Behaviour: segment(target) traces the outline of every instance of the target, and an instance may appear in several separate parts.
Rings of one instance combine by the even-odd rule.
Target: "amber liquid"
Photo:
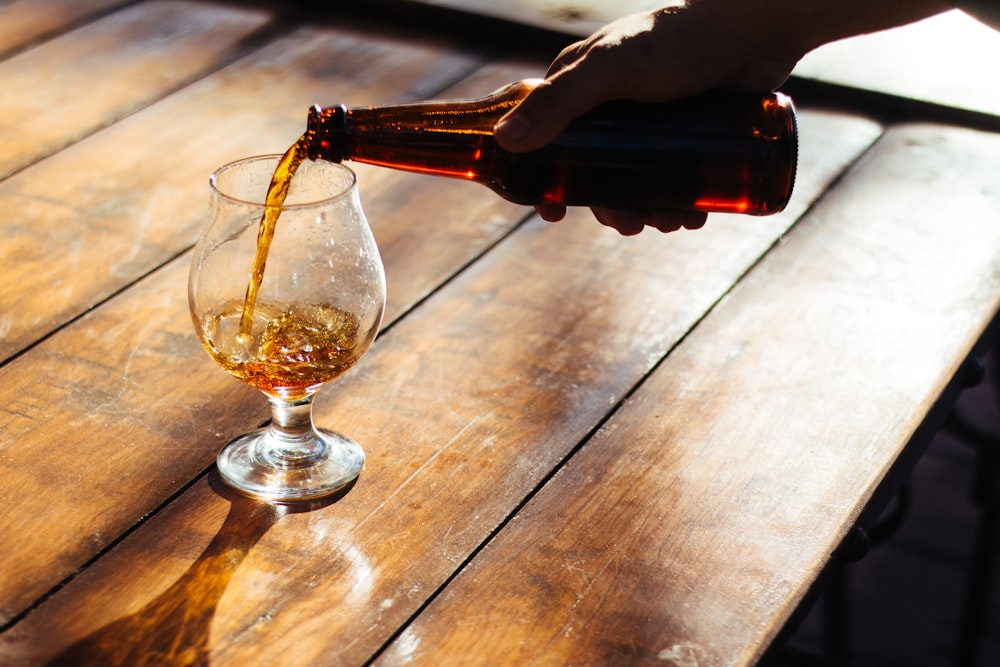
[[[306,156],[304,136],[288,149],[279,161],[271,180],[265,200],[265,209],[259,225],[255,257],[243,304],[228,303],[202,321],[209,353],[221,367],[245,382],[267,393],[291,400],[307,396],[351,367],[362,354],[358,319],[352,314],[328,305],[258,303],[258,295],[264,276],[268,255],[283,205],[296,172]]]
[[[252,324],[254,333],[245,339],[242,333],[245,304],[234,301],[223,305],[202,322],[206,346],[213,359],[227,371],[249,384],[267,393],[287,399],[295,399],[307,396],[354,365],[362,353],[364,339],[357,316],[326,304],[285,304],[264,302],[256,304]]]
[[[305,157],[305,136],[286,151],[279,162],[272,177],[265,199],[265,209],[259,226],[255,258],[245,297],[240,324],[239,337],[245,344],[250,338],[255,306],[259,290],[262,283],[268,254],[282,206],[287,196],[292,179]]]

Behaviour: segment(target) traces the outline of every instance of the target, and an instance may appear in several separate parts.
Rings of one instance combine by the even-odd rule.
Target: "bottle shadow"
[[[138,611],[108,624],[73,644],[46,664],[50,667],[68,667],[157,666],[162,667],[205,666],[209,664],[209,634],[215,610],[232,577],[252,548],[281,517],[289,514],[313,511],[334,503],[349,492],[353,483],[332,496],[318,501],[277,504],[254,500],[227,487],[213,470],[208,483],[217,494],[229,500],[230,508],[219,531],[195,562],[165,591]]]

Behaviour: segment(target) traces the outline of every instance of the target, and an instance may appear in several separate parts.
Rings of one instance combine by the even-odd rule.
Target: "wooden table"
[[[170,0],[34,0],[0,6],[0,226],[0,664],[425,665],[743,665],[761,661],[802,606],[856,523],[869,521],[895,470],[909,465],[958,384],[959,370],[988,330],[1000,300],[1000,134],[947,122],[888,121],[830,88],[834,109],[800,99],[801,159],[796,193],[788,210],[774,218],[713,217],[702,231],[622,238],[579,211],[553,225],[473,184],[359,166],[362,199],[385,260],[390,297],[383,331],[360,365],[318,394],[315,419],[360,441],[369,458],[357,485],[337,502],[302,512],[252,501],[228,491],[217,478],[213,458],[227,440],[267,419],[265,398],[219,370],[197,343],[185,302],[190,250],[207,210],[207,174],[220,164],[247,155],[282,151],[301,133],[311,103],[355,104],[483,94],[512,79],[541,73],[552,51],[523,42],[516,53],[481,35],[444,34],[460,20],[424,23],[385,11],[366,17],[280,13],[268,6]]]

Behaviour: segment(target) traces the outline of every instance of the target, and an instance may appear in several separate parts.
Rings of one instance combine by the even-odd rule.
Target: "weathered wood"
[[[6,94],[0,99],[0,142],[5,147],[0,156],[0,179],[156,100],[176,88],[215,69],[242,53],[241,42],[269,21],[267,11],[176,0],[150,0],[125,9],[0,62],[0,76]]]
[[[520,23],[579,37],[588,35],[605,24],[629,14],[651,9],[660,4],[646,0],[511,0],[501,3],[488,0],[402,0],[401,4],[422,4],[448,8],[456,11],[500,18],[507,21]]]
[[[755,663],[828,559],[1000,305],[1000,202],[995,195],[995,168],[1000,160],[1000,136],[924,125],[893,129],[852,173],[741,282],[592,439],[387,651],[378,664],[462,664],[462,656],[474,656],[478,664],[611,664],[738,665]]]
[[[0,5],[0,57],[32,44],[36,41],[71,27],[76,24],[120,4],[125,4],[125,0],[90,0],[83,2],[76,0],[14,0]]]
[[[0,296],[7,350],[29,343],[191,246],[207,206],[207,174],[222,162],[275,146],[286,148],[304,128],[304,111],[318,95],[342,95],[350,101],[427,94],[425,86],[461,76],[476,60],[451,54],[446,45],[330,29],[298,32],[223,72],[0,184],[0,200],[16,201],[21,223],[5,228]],[[22,512],[3,513],[0,534],[26,537],[2,541],[0,561],[16,564],[0,572],[0,622],[8,620],[208,466],[221,443],[194,429],[216,394],[238,405],[261,397],[208,378],[196,380],[187,365],[207,365],[208,359],[195,343],[186,309],[186,259],[170,269],[170,287],[160,284],[136,300],[96,311],[79,330],[74,328],[0,369],[7,404],[0,411],[0,469],[12,469],[4,489],[15,489]],[[395,280],[388,321],[403,312],[523,218],[524,212],[476,186],[380,171],[366,177],[378,199],[368,206],[373,224],[394,242],[387,256]],[[525,65],[516,63],[479,72],[474,83],[496,87]],[[80,485],[87,472],[100,479],[108,457],[118,460],[97,503],[93,483]],[[263,402],[258,409],[220,432],[228,436],[267,417]],[[414,185],[401,185],[398,192],[380,183],[407,177],[423,190],[410,201]],[[83,210],[77,225],[67,227],[65,210]],[[427,240],[408,238],[414,227],[428,230]],[[39,493],[47,478],[58,500]],[[149,156],[170,154],[169,169]],[[201,397],[189,393],[190,383],[211,393]],[[173,407],[164,407],[158,395],[176,397]],[[138,369],[151,354],[153,358],[144,376]]]
[[[699,234],[647,235],[640,240],[621,238],[580,211],[555,226],[535,220],[501,243],[385,334],[358,367],[318,395],[315,420],[358,439],[369,455],[366,470],[348,496],[332,506],[236,529],[219,527],[228,504],[237,518],[250,512],[248,504],[201,480],[0,637],[0,662],[25,665],[69,650],[74,662],[101,648],[102,627],[118,622],[112,654],[134,639],[147,651],[172,646],[210,654],[213,664],[357,664],[371,656],[479,546],[761,255],[880,129],[872,123],[846,117],[804,114],[803,178],[793,206],[783,216],[761,220],[717,217]],[[195,354],[192,335],[164,351],[163,334],[190,326],[180,302],[185,265],[179,261],[7,366],[12,382],[0,386],[0,405],[10,405],[26,420],[39,412],[22,390],[30,370],[59,393],[73,370],[51,359],[73,338],[94,358],[111,357],[112,380],[83,394],[92,397],[127,385],[125,397],[100,409],[47,417],[43,432],[30,433],[13,451],[0,451],[0,466],[15,459],[22,478],[60,492],[14,497],[15,525],[0,527],[5,534],[21,535],[34,517],[30,530],[60,542],[21,552],[16,538],[3,546],[5,563],[32,554],[32,570],[61,571],[45,561],[80,561],[82,534],[115,534],[144,507],[144,498],[164,497],[171,476],[189,480],[223,439],[242,431],[255,409],[246,407],[247,392]],[[119,495],[113,499],[66,480],[66,454],[54,454],[55,470],[30,463],[65,438],[82,459],[73,463],[88,478],[111,459],[114,467],[103,477]],[[234,558],[227,566],[212,555],[235,539]],[[123,326],[141,312],[147,313],[138,337]],[[4,584],[23,601],[32,595],[15,579]],[[126,453],[117,445],[125,440],[134,444]],[[100,438],[86,427],[101,424]],[[217,544],[203,554],[215,533]]]
[[[842,40],[822,47],[806,56],[795,69],[794,76],[864,90],[1000,117],[1000,88],[996,84],[995,64],[1000,60],[1000,36],[997,32],[956,10],[908,26]],[[587,36],[606,24],[629,14],[659,7],[661,3],[648,0],[509,0],[501,3],[494,0],[399,0],[394,4],[440,7],[472,15],[501,18],[506,21],[565,34],[567,43]]]
[[[206,211],[206,176],[220,164],[249,155],[285,151],[305,129],[306,109],[318,101],[361,103],[372,100],[408,99],[440,92],[441,87],[477,67],[477,59],[455,53],[445,44],[334,28],[299,31],[231,66],[0,183],[0,207],[8,211],[0,253],[0,359],[6,358],[193,245]],[[381,243],[382,219],[406,208],[414,213],[410,222],[387,231],[385,252],[390,256],[402,252],[410,263],[424,262],[428,270],[418,282],[390,285],[393,303],[412,303],[412,291],[425,292],[492,241],[522,216],[521,209],[481,194],[477,185],[438,190],[439,195],[419,194],[427,178],[416,178],[394,189],[378,184],[389,176],[382,170],[360,171],[365,206]],[[484,73],[479,81],[488,91],[524,66],[517,64]],[[436,235],[423,245],[405,240],[408,227],[432,227]],[[433,204],[435,215],[420,213],[422,204]]]
[[[842,85],[852,89],[874,91],[901,98],[917,100],[1000,117],[1000,88],[994,83],[997,79],[995,63],[1000,62],[1000,34],[959,11],[953,11],[904,27],[840,41],[825,46],[807,55],[796,68],[795,73],[798,77]]]
[[[463,266],[473,260],[533,212],[530,208],[513,205],[501,199],[481,185],[399,172],[352,163],[351,168],[358,172],[363,205],[379,246],[384,263],[388,267],[386,320],[391,320],[429,294]],[[543,62],[514,58],[486,64],[454,86],[428,94],[447,99],[481,97],[508,82],[529,76],[537,76],[546,67]]]
[[[119,12],[0,62],[0,79],[9,93],[0,98],[0,139],[5,147],[0,157],[0,177],[4,177],[125,116],[240,55],[242,41],[266,24],[271,15],[259,8],[251,10],[179,0],[154,0]]]

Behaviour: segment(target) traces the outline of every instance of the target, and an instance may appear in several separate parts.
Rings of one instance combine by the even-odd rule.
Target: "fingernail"
[[[502,134],[504,139],[511,141],[519,141],[527,136],[531,128],[531,124],[529,120],[521,115],[517,114],[513,114],[502,118],[497,124],[494,129],[494,134]]]

